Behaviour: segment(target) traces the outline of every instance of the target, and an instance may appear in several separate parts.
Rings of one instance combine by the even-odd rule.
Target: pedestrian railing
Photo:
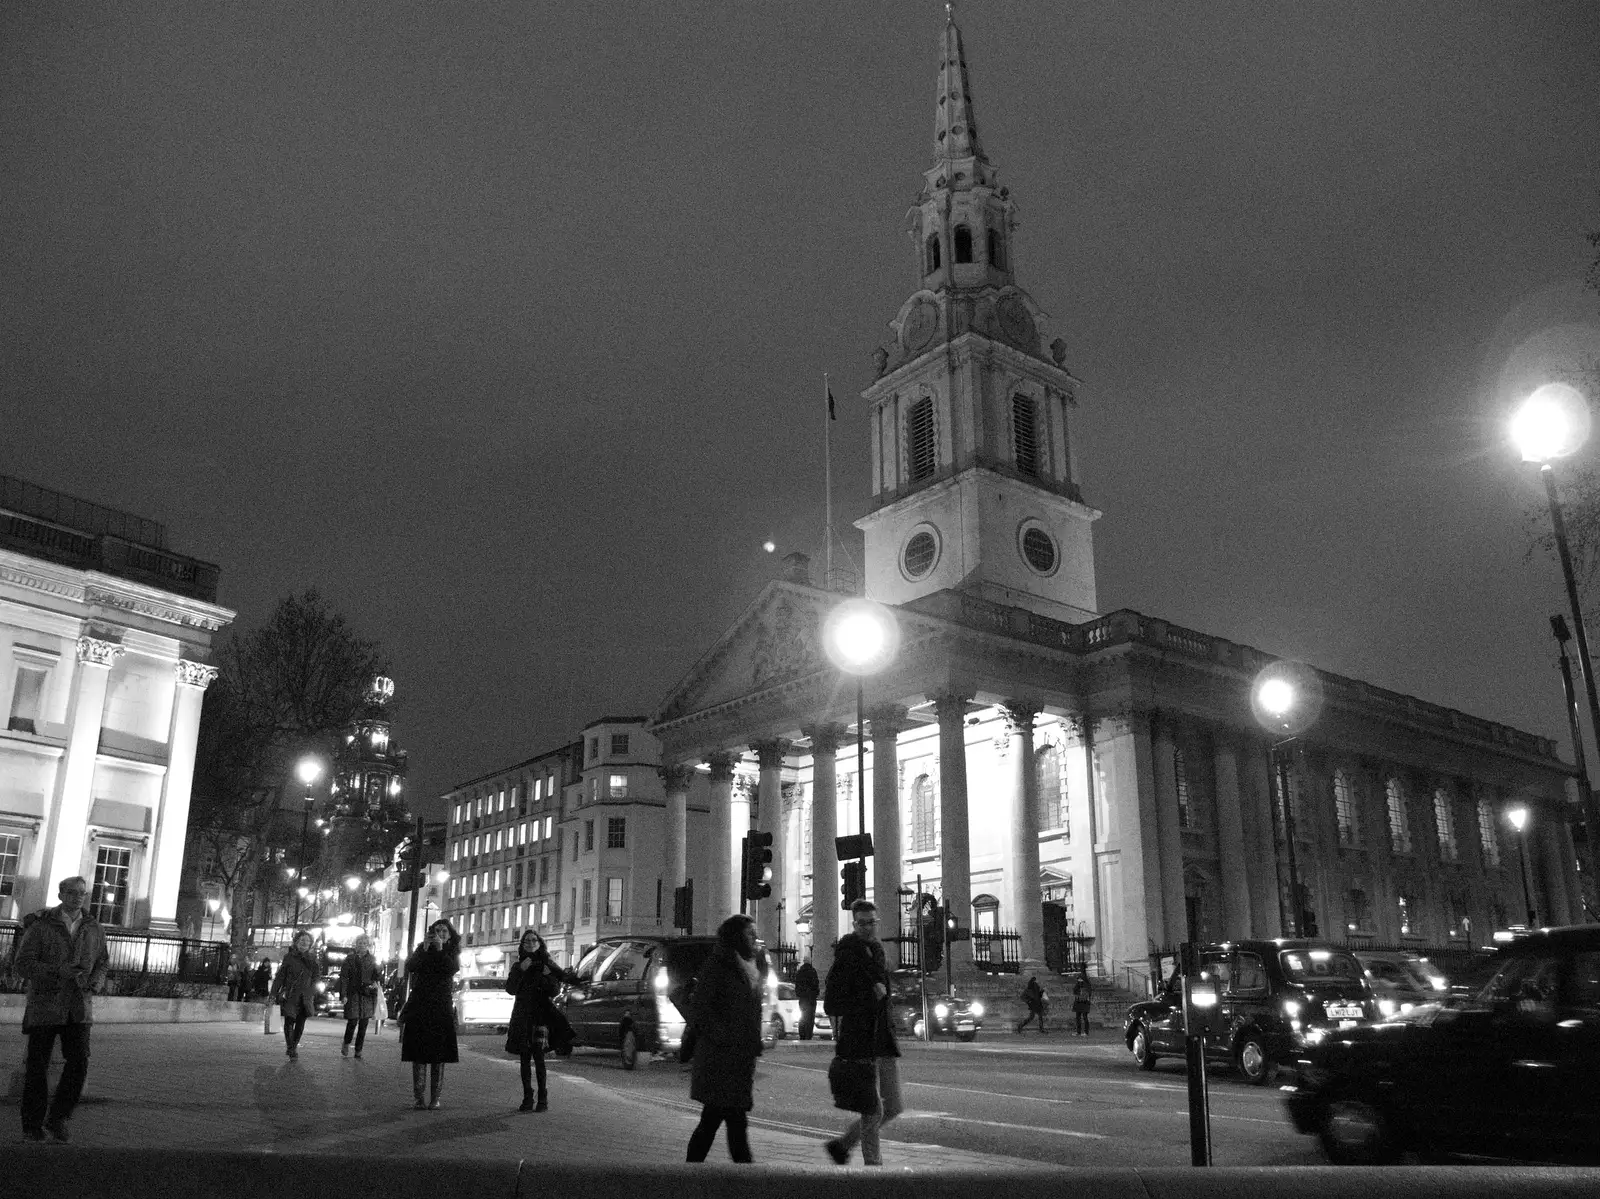
[[[178,982],[209,984],[226,984],[232,956],[230,946],[223,942],[212,942],[146,930],[106,929],[110,976],[121,982],[147,977],[167,979]],[[9,967],[23,927],[15,922],[0,923],[0,966]],[[23,984],[6,969],[6,982],[0,982],[0,989],[20,990]]]
[[[990,973],[1015,973],[1020,970],[1021,956],[1021,937],[1019,931],[1006,929],[975,929],[971,932],[973,960],[980,969]]]

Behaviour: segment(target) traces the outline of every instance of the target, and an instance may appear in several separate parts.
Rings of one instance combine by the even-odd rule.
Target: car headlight
[[[320,981],[316,983],[316,990],[320,993],[325,993],[327,989],[327,984]]]
[[[934,1006],[933,1012],[936,1018],[943,1019],[947,1017],[949,1013],[949,1008],[947,1004],[940,1002]]]
[[[1398,1008],[1395,1001],[1389,998],[1380,998],[1377,1004],[1380,1014],[1385,1018],[1393,1016]]]
[[[1292,999],[1286,999],[1283,1003],[1283,1007],[1286,1014],[1292,1017],[1298,1015],[1301,1010],[1301,1005],[1299,1001]]]
[[[970,1006],[970,1012],[975,1017],[981,1017],[984,1013],[984,1008],[981,1002],[977,1001],[973,1001]]]

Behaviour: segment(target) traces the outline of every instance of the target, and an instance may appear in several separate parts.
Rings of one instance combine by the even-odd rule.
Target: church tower
[[[1071,424],[1077,381],[1063,365],[1066,347],[1058,337],[1043,350],[1043,311],[1014,280],[1015,205],[980,145],[959,27],[949,14],[941,39],[932,165],[907,222],[916,287],[891,324],[896,339],[875,354],[879,377],[862,394],[872,413],[872,510],[855,523],[864,532],[867,595],[897,605],[938,591],[957,590],[1073,623],[1097,616],[1091,526],[1101,513],[1085,504],[1074,475]]]

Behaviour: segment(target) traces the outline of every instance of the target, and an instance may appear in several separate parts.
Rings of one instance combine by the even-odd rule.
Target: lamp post
[[[1251,697],[1252,711],[1261,726],[1279,738],[1270,745],[1270,756],[1280,798],[1288,875],[1288,897],[1287,912],[1294,936],[1306,936],[1308,923],[1304,892],[1299,879],[1287,746],[1312,726],[1320,713],[1322,698],[1321,681],[1315,670],[1305,664],[1288,660],[1281,660],[1270,664],[1258,673],[1252,686]]]
[[[858,838],[854,843],[858,852],[852,855],[860,860],[864,877],[866,858],[872,854],[871,838],[866,829],[864,751],[864,678],[881,671],[892,662],[898,650],[899,628],[892,610],[881,603],[860,596],[840,603],[826,617],[823,632],[824,649],[838,669],[856,676]]]
[[[1506,817],[1518,835],[1522,882],[1526,913],[1527,927],[1532,928],[1537,927],[1537,915],[1531,895],[1527,862],[1525,829],[1530,815],[1526,807],[1518,806],[1507,811]]]
[[[1553,461],[1576,452],[1588,438],[1591,417],[1585,397],[1575,388],[1563,383],[1549,383],[1538,388],[1524,400],[1512,417],[1510,433],[1524,461],[1539,464],[1571,614],[1579,667],[1584,685],[1593,735],[1600,739],[1600,703],[1561,505],[1553,472]],[[1600,805],[1591,789],[1580,780],[1579,791],[1585,819],[1587,863],[1591,880],[1600,887]],[[1575,759],[1581,763],[1585,755],[1575,729]]]
[[[304,805],[298,867],[300,883],[304,883],[306,854],[310,815],[314,800],[312,786],[321,773],[321,764],[316,758],[308,756],[301,759],[296,766],[296,774],[304,786]],[[297,890],[293,926],[298,928],[301,914],[301,902],[305,895],[306,888],[302,885]]]

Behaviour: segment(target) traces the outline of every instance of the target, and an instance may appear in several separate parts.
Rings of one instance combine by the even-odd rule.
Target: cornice
[[[182,627],[215,632],[231,623],[237,614],[232,610],[96,571],[82,571],[7,550],[0,550],[0,582],[90,607],[109,608],[132,613]]]

